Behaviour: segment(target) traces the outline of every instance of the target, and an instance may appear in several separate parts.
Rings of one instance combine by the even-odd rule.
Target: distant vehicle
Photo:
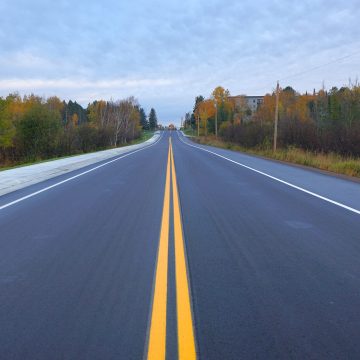
[[[169,131],[170,130],[176,130],[176,129],[175,125],[171,124],[168,126]]]

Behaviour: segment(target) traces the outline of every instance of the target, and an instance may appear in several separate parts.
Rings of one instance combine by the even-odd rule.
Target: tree
[[[51,96],[53,97],[49,97],[46,101],[46,105],[48,106],[49,110],[56,111],[60,112],[61,114],[64,108],[64,102],[63,102],[56,96]]]
[[[75,101],[66,102],[55,96],[47,98],[40,97],[33,94],[27,95],[22,98],[18,93],[10,94],[5,98],[0,98],[0,166],[10,165],[36,159],[43,159],[54,156],[67,155],[105,148],[127,142],[140,136],[142,127],[149,127],[144,111],[134,97],[116,101],[95,101],[87,106],[86,110]],[[157,123],[155,110],[154,112],[155,128]]]
[[[128,98],[120,101],[108,103],[109,110],[108,111],[109,115],[110,125],[113,130],[113,146],[115,146],[119,143],[127,143],[127,141],[133,139],[139,135],[140,125],[140,121],[139,106],[137,101],[133,96]]]
[[[105,128],[107,127],[109,122],[108,111],[108,104],[105,100],[101,100],[99,101],[95,101],[91,104],[88,105],[87,111],[88,117],[88,121],[98,128]]]
[[[149,129],[149,123],[147,119],[147,117],[145,111],[142,107],[139,107],[138,109],[140,117],[140,124],[142,128],[142,129],[147,130]]]
[[[190,112],[186,112],[188,113],[185,113],[184,121],[183,125],[185,129],[186,128],[191,127],[192,124],[191,123],[192,117]]]
[[[11,120],[9,110],[9,100],[5,100],[1,98],[0,99],[0,147],[3,148],[7,148],[12,146],[13,144],[13,138],[15,134],[15,128]]]
[[[194,105],[192,114],[191,115],[191,127],[194,128],[197,126],[197,121],[198,119],[196,117],[196,111],[198,104],[205,100],[205,98],[201,95],[197,96],[196,96]]]
[[[233,123],[242,123],[246,120],[249,119],[252,113],[245,95],[240,95],[242,96],[238,97],[235,105],[235,101],[232,101],[232,105],[234,110],[234,114],[233,119],[231,119],[232,124]]]
[[[17,136],[22,152],[27,158],[32,159],[47,157],[54,154],[61,130],[61,119],[59,113],[48,109],[48,108],[39,104],[35,104],[31,109],[27,111],[17,125]]]
[[[207,123],[209,118],[214,116],[215,114],[215,109],[214,102],[211,100],[204,100],[197,105],[195,116],[200,118],[203,124],[204,131],[205,133],[205,137],[207,134]]]
[[[71,121],[73,126],[75,127],[78,126],[79,122],[79,118],[77,114],[78,113],[74,113],[71,117]]]
[[[78,124],[80,124],[87,121],[87,114],[85,109],[79,104],[75,101],[75,103],[71,100],[66,104],[65,102],[63,112],[64,118],[64,122],[66,123],[70,120],[71,122],[73,118],[72,118],[74,114],[76,114],[78,118]]]
[[[151,108],[149,115],[149,125],[151,130],[155,130],[156,129],[158,124],[157,123],[157,116],[154,108]]]
[[[218,86],[213,90],[212,94],[212,98],[215,103],[216,103],[217,107],[217,113],[218,127],[221,127],[222,122],[230,121],[233,119],[234,107],[234,103],[229,99],[230,95],[230,94],[229,90],[222,88],[224,87]],[[215,130],[215,126],[214,124],[214,128]]]
[[[218,106],[220,106],[222,103],[227,102],[230,95],[229,89],[228,91],[226,88],[226,91],[223,87],[219,86],[213,90],[212,95],[213,99],[216,101]]]
[[[96,149],[96,138],[97,132],[95,128],[94,128],[89,124],[82,124],[77,129],[79,145],[81,150],[86,153],[87,152],[92,151]]]

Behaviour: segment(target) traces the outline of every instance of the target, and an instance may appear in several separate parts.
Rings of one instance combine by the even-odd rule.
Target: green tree
[[[191,115],[191,126],[192,128],[196,128],[197,120],[195,114],[197,110],[198,104],[199,104],[205,100],[205,98],[201,95],[197,96],[196,96],[194,105],[192,114]]]
[[[66,105],[65,101],[63,107],[62,111],[64,122],[65,124],[73,120],[73,115],[76,114],[78,120],[78,124],[83,124],[81,123],[87,122],[87,113],[85,109],[79,104],[75,101],[69,100],[69,101]]]
[[[29,159],[43,158],[51,156],[56,154],[56,148],[62,129],[61,120],[59,112],[50,110],[45,106],[40,104],[36,104],[26,112],[17,124],[17,137],[23,156]]]
[[[233,120],[234,108],[234,103],[229,99],[230,95],[230,91],[220,86],[218,86],[213,90],[212,95],[212,100],[216,103],[217,107],[216,111],[217,115],[218,128],[220,128],[222,123]],[[215,117],[209,123],[210,131],[215,133]]]
[[[7,148],[12,146],[13,144],[13,138],[15,133],[15,129],[13,123],[12,123],[9,111],[9,100],[5,100],[1,98],[0,99],[0,147],[3,148]]]

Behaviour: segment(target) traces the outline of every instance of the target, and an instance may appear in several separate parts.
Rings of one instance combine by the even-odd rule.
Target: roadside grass
[[[6,170],[37,164],[56,160],[74,157],[79,155],[95,153],[100,151],[114,149],[113,147],[109,147],[105,148],[99,148],[98,150],[89,152],[79,152],[75,154],[69,155],[50,158],[44,159],[39,159],[32,161],[28,161],[17,163],[13,165],[5,164],[0,164],[0,172]],[[116,148],[120,148],[126,146],[138,144],[146,141],[151,138],[154,134],[154,131],[148,130],[144,130],[139,138],[136,139],[132,141],[121,145],[116,147]]]
[[[191,136],[192,137],[197,136],[197,131],[195,129],[189,128],[185,128],[187,129],[182,129],[182,130],[187,136]]]
[[[120,147],[125,146],[137,144],[144,142],[148,140],[154,135],[155,131],[149,130],[143,130],[141,136],[137,139],[134,140],[129,143],[121,145]]]
[[[293,147],[278,149],[275,153],[270,149],[254,148],[250,149],[232,143],[226,142],[209,136],[207,137],[196,137],[192,139],[200,144],[209,145],[222,148],[246,153],[280,161],[287,162],[299,165],[311,167],[344,175],[352,177],[356,177],[360,178],[360,158],[349,157],[345,157],[335,153],[317,153]]]

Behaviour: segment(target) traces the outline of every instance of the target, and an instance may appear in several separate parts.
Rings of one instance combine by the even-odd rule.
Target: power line
[[[353,53],[333,60],[329,62],[310,68],[301,72],[290,75],[279,79],[279,81],[286,80],[290,78],[296,77],[324,67],[338,62],[356,55],[360,54],[360,51]]]
[[[292,74],[289,75],[278,79],[280,80],[278,81],[283,81],[309,73],[315,70],[320,69],[327,66],[341,61],[354,56],[360,54],[360,50],[356,52],[352,53],[335,59],[330,61],[305,70],[298,73]],[[270,84],[270,83],[264,85],[261,89],[257,90],[253,90],[253,91],[258,92],[269,86],[273,86],[275,82],[274,80],[274,82]]]

